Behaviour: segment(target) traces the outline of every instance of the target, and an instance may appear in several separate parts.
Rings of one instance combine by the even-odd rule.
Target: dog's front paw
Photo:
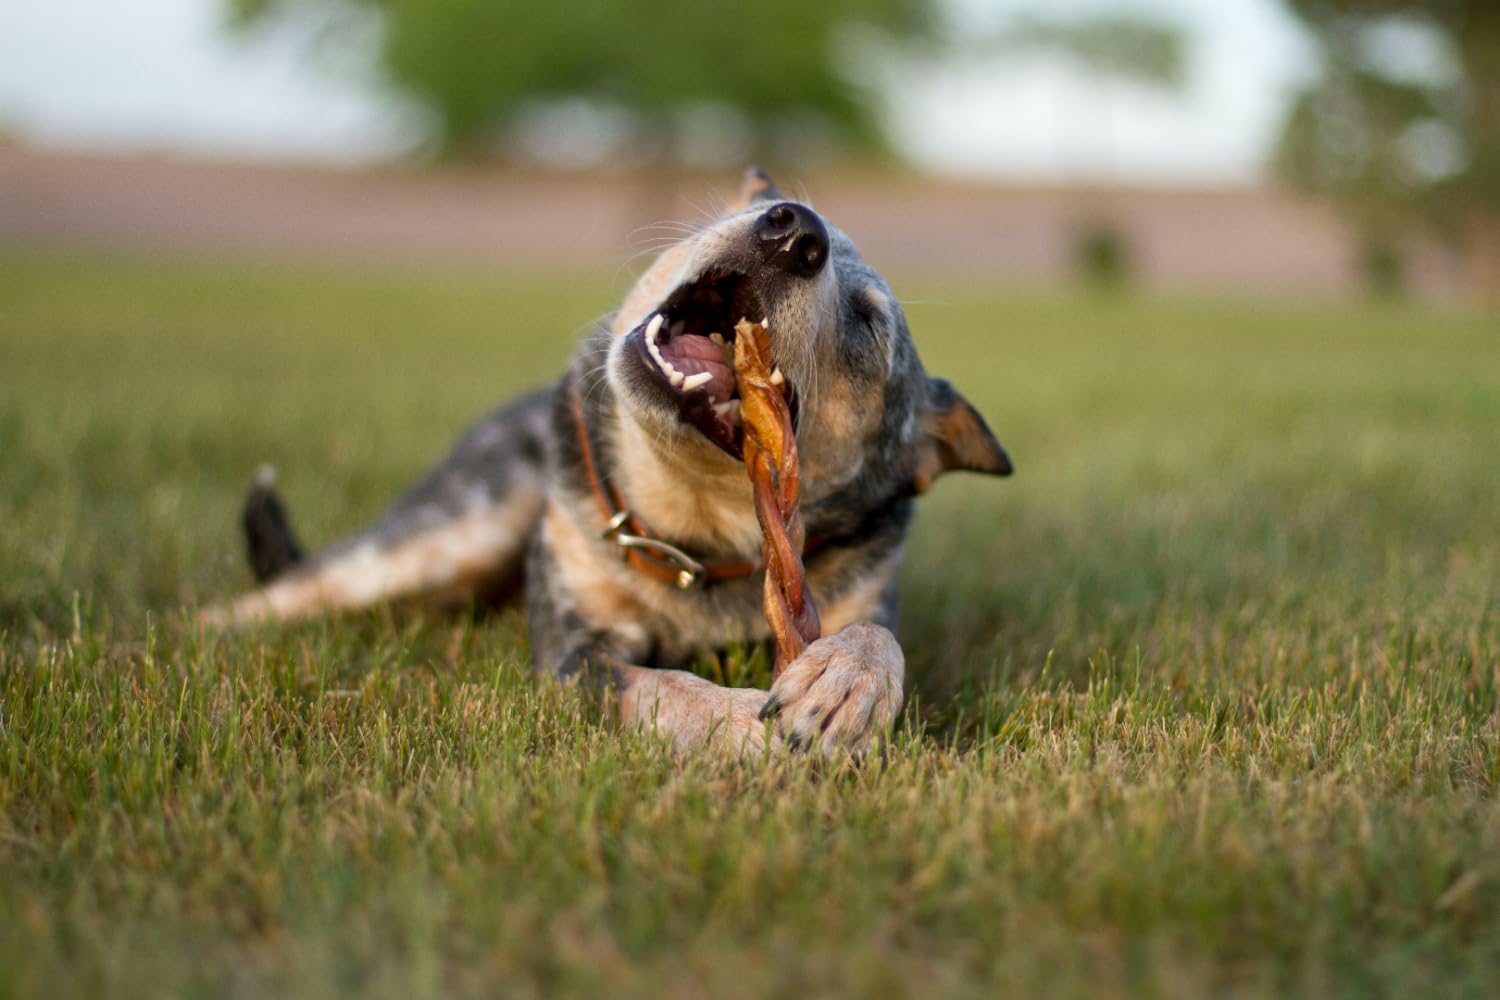
[[[904,656],[891,631],[873,623],[857,622],[830,636],[815,641],[775,680],[760,717],[776,719],[777,729],[795,749],[816,743],[830,756],[842,751],[857,755],[865,750],[873,736],[886,734],[899,712],[903,698]]]

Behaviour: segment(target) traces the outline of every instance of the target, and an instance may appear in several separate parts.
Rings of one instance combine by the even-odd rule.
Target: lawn
[[[428,620],[390,615],[237,635],[203,634],[189,612],[248,583],[234,523],[241,491],[259,462],[274,461],[306,539],[325,542],[371,518],[486,407],[559,371],[580,328],[622,290],[624,277],[10,257],[0,268],[0,997],[273,994],[599,996],[1492,994],[1500,972],[1500,330],[1494,316],[1408,305],[1094,297],[897,280],[930,370],[951,376],[988,417],[1019,466],[1013,481],[950,477],[922,504],[903,577],[909,704],[889,755],[860,769],[674,758],[649,738],[614,731],[587,700],[531,678],[518,618]]]

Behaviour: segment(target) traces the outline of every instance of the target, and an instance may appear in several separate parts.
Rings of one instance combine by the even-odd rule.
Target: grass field
[[[709,759],[674,760],[650,739],[613,732],[586,701],[530,678],[520,622],[371,618],[236,636],[202,635],[183,612],[246,584],[235,528],[237,501],[257,462],[275,461],[305,537],[320,542],[363,523],[444,448],[463,423],[511,392],[557,373],[582,322],[607,307],[624,279],[9,259],[0,268],[0,997],[195,995],[767,995],[1493,995],[1500,966],[1500,322],[1417,307],[1085,298],[899,282],[930,369],[953,377],[988,416],[1019,465],[1015,480],[946,479],[921,510],[904,576],[910,703],[885,763],[833,771],[798,760],[744,768]]]

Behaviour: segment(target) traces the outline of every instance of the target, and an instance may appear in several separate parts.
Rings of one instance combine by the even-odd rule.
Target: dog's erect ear
[[[738,211],[760,202],[785,200],[783,196],[768,173],[761,168],[752,166],[746,171],[740,193],[731,206],[731,211]]]
[[[956,390],[948,381],[940,378],[928,378],[926,399],[920,413],[922,435],[913,483],[914,493],[925,493],[941,473],[954,470],[966,470],[1001,476],[1010,475],[1013,469],[1010,459],[980,415]]]

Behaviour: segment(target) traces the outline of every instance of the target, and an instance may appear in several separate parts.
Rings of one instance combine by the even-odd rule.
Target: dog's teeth
[[[716,345],[722,348],[726,346],[726,341],[720,332],[711,332],[709,335],[709,339]]]
[[[673,323],[670,328],[670,336],[675,337],[681,335],[685,327],[685,322],[680,320]]]
[[[659,367],[665,368],[670,367],[661,353],[659,347],[655,341],[648,340],[648,351],[654,360],[658,363]]]
[[[649,343],[654,343],[657,336],[663,323],[663,315],[658,312],[651,320],[646,329],[646,337]]]
[[[760,322],[760,326],[765,329],[769,329],[768,319],[764,319]]]
[[[771,384],[779,386],[783,384],[784,380],[784,377],[779,367],[773,370],[769,378]]]
[[[697,389],[711,381],[713,377],[712,373],[706,371],[684,378],[681,384],[682,391],[692,391]]]
[[[717,417],[726,421],[735,419],[739,416],[741,401],[736,399],[726,401],[714,404],[712,407]]]
[[[656,343],[648,340],[648,351],[661,370],[674,385],[680,385],[684,377],[670,362],[666,360]]]

